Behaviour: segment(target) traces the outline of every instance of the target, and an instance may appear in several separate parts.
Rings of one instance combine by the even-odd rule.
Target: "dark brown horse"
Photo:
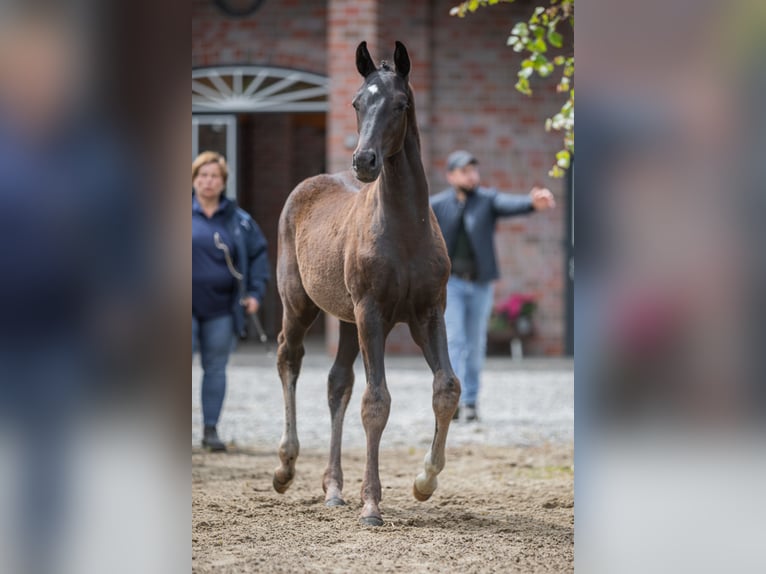
[[[279,450],[281,464],[274,473],[273,486],[280,493],[285,491],[293,480],[299,447],[296,429],[295,390],[304,352],[303,337],[321,309],[340,319],[340,334],[337,356],[329,374],[328,395],[332,423],[330,455],[323,482],[327,506],[344,504],[342,493],[341,445],[343,420],[354,382],[353,364],[361,348],[368,383],[362,399],[362,418],[367,440],[367,460],[361,492],[363,507],[360,520],[367,525],[383,525],[380,511],[381,489],[378,464],[380,439],[389,415],[390,401],[384,370],[384,343],[395,323],[405,322],[434,374],[432,403],[436,421],[433,443],[425,458],[425,470],[415,478],[413,493],[418,500],[427,500],[437,487],[437,476],[445,464],[445,444],[449,425],[460,396],[460,384],[449,361],[443,315],[450,264],[445,244],[429,202],[428,186],[420,156],[420,144],[412,92],[407,80],[411,64],[405,46],[396,41],[393,69],[385,60],[377,69],[363,41],[356,50],[356,67],[365,80],[353,99],[360,137],[352,161],[353,171],[309,178],[297,186],[288,199],[280,216],[277,279],[284,310],[282,331],[279,336],[278,365],[285,400],[285,427]]]

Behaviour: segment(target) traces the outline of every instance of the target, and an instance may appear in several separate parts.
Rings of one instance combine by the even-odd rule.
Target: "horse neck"
[[[387,209],[393,209],[403,222],[411,219],[428,221],[429,199],[428,185],[420,154],[420,141],[415,112],[413,104],[407,114],[407,130],[402,148],[395,154],[385,159],[378,186],[383,206]]]

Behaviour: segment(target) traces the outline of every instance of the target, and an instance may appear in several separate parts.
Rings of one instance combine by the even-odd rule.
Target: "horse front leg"
[[[329,461],[323,477],[323,488],[325,492],[325,502],[327,506],[337,506],[346,504],[342,495],[343,483],[343,474],[341,464],[341,448],[344,416],[352,391],[354,380],[354,373],[353,368],[354,362],[359,353],[359,342],[357,329],[355,325],[341,321],[338,349],[335,361],[330,371],[328,379],[328,400],[331,416],[331,440]]]
[[[381,315],[376,306],[371,301],[363,301],[355,306],[355,317],[359,335],[359,340],[364,362],[367,382],[362,401],[362,421],[365,429],[367,446],[366,466],[361,491],[363,507],[360,519],[363,525],[382,526],[383,522],[379,506],[382,497],[379,473],[379,448],[381,437],[389,416],[391,398],[386,384],[384,368],[384,345],[390,326],[384,325]]]
[[[442,310],[434,307],[422,318],[410,323],[410,328],[413,338],[423,351],[424,356],[434,375],[432,405],[435,417],[435,430],[432,444],[424,459],[424,470],[416,477],[413,487],[413,494],[418,501],[428,500],[437,487],[437,476],[445,467],[445,448],[449,425],[458,406],[461,390],[461,385],[452,368],[448,353],[446,330]]]
[[[290,314],[286,305],[283,320],[283,328],[278,337],[277,366],[282,385],[285,413],[283,433],[279,448],[279,456],[281,463],[274,471],[273,486],[277,492],[284,493],[289,487],[293,480],[295,472],[295,465],[299,452],[299,443],[297,434],[296,415],[296,392],[297,380],[300,372],[304,350],[303,340],[306,332],[315,318],[318,311],[313,307],[308,307],[304,317],[300,318]]]

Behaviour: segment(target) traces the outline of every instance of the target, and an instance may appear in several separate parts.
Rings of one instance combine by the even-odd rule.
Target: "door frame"
[[[203,150],[199,150],[199,127],[202,125],[224,125],[226,128],[226,153],[224,154],[228,167],[228,179],[225,192],[226,197],[236,200],[238,196],[237,161],[238,152],[237,145],[237,116],[233,114],[192,114],[192,161]]]

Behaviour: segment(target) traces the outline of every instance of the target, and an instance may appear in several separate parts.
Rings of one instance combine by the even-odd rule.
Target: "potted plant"
[[[512,332],[511,337],[525,337],[531,335],[533,328],[533,317],[537,304],[535,296],[530,294],[517,293],[513,293],[504,301],[496,306],[493,310],[490,320],[489,330],[496,332]]]

